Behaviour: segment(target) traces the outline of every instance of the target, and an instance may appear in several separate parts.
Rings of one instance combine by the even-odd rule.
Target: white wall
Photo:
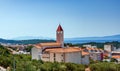
[[[50,62],[54,62],[54,53],[50,53]]]
[[[117,59],[120,63],[120,58],[118,58]]]
[[[111,45],[104,45],[104,50],[109,51],[111,51],[111,47],[112,49]]]
[[[69,62],[74,63],[81,64],[81,53],[79,52],[72,52],[70,53],[66,53],[65,56],[65,62]]]
[[[41,56],[40,55],[42,50],[35,47],[33,47],[31,52],[32,54],[32,59],[34,59],[39,60]]]
[[[55,61],[60,62],[62,62],[63,58],[63,55],[62,57],[63,53],[55,53],[55,57],[54,57],[54,53],[50,53],[50,61],[53,62],[54,62],[54,60],[55,58]]]
[[[91,53],[90,55],[91,59],[96,60],[101,60],[101,53],[93,52],[95,53]]]
[[[82,64],[88,65],[90,63],[89,59],[89,55],[85,55],[83,56],[82,57]]]
[[[50,61],[50,54],[42,54],[41,60],[46,61]]]
[[[62,53],[56,53],[56,61],[58,62],[62,62],[63,58],[62,54],[63,55]]]
[[[55,58],[55,61],[60,62],[69,62],[74,63],[81,64],[81,53],[79,52],[72,52],[68,53],[63,53],[65,54],[61,53],[55,53],[55,57],[54,57],[54,53],[50,53],[50,62],[54,62],[54,58]],[[64,59],[64,57],[65,57],[65,58]]]

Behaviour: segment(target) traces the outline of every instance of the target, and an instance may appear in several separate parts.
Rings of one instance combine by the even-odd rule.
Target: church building
[[[68,62],[80,64],[83,62],[81,62],[82,60],[81,56],[82,57],[81,49],[77,47],[65,47],[64,44],[64,31],[61,26],[62,25],[59,25],[56,31],[56,42],[44,43],[35,44],[34,47],[33,46],[31,53],[32,51],[32,59],[40,60],[53,62],[57,61],[55,62]]]

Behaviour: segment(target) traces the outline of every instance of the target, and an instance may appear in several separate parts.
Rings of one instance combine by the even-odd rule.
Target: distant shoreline
[[[93,42],[101,43],[110,42],[116,41],[120,42],[120,40],[65,40],[65,43],[69,43],[76,44],[86,43]]]

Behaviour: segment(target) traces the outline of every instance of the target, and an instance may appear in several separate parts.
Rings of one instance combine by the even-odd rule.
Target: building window
[[[54,57],[56,57],[56,54],[54,52]]]
[[[84,54],[83,56],[82,54],[82,58],[85,58]]]
[[[53,57],[54,55],[54,61],[56,61],[56,54],[54,53]]]

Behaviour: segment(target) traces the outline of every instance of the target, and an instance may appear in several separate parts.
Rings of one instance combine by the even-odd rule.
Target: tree
[[[28,52],[31,52],[31,50],[33,47],[34,46],[29,46],[24,49]]]

